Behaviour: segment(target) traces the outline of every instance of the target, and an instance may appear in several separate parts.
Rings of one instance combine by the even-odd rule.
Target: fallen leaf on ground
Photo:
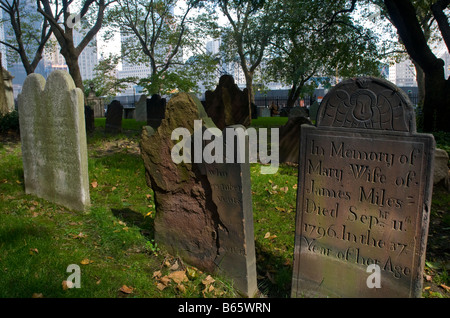
[[[62,283],[62,286],[63,290],[67,290],[73,287],[73,283],[72,281],[68,281],[64,280]]]
[[[33,255],[33,253],[37,253],[35,254],[39,253],[38,249],[36,248],[30,248],[30,254]]]
[[[169,268],[171,271],[176,271],[179,267],[178,261],[174,261],[176,262]]]
[[[286,193],[287,193],[289,189],[286,185],[285,187],[280,188],[280,190]]]
[[[152,277],[154,278],[157,277],[155,278],[160,278],[162,275],[161,271],[159,270],[154,272]]]
[[[185,281],[188,281],[188,279],[186,275],[185,271],[176,271],[171,273],[167,276],[170,278],[176,283],[179,284]]]
[[[130,294],[133,293],[134,288],[126,286],[127,285],[123,285],[120,289],[120,291],[126,294]]]
[[[33,293],[32,296],[32,298],[44,298],[44,297],[42,293]]]
[[[271,235],[271,233],[269,232],[267,232],[264,237],[266,239],[273,239],[277,237],[276,235]]]
[[[443,288],[448,292],[449,290],[450,292],[450,287],[449,287],[444,284],[440,284],[442,285],[438,285]]]
[[[87,265],[92,263],[95,262],[86,258],[84,259],[80,262],[82,265]]]
[[[186,291],[186,289],[184,285],[182,284],[177,284],[176,288],[182,292],[183,293],[187,292]]]
[[[209,285],[215,282],[215,278],[214,280],[209,274],[203,281],[202,279],[202,283],[207,286],[208,285]]]
[[[198,275],[197,276],[197,271],[196,269],[192,267],[188,267],[186,272],[188,277],[192,279],[197,277]]]
[[[91,181],[91,186],[94,188],[96,188],[98,185],[97,181],[93,181],[92,183]]]
[[[166,288],[166,285],[162,284],[163,283],[158,283],[156,286],[158,289],[162,291],[163,290]]]
[[[168,276],[164,276],[160,278],[160,283],[164,284],[166,287],[171,281],[171,280]]]

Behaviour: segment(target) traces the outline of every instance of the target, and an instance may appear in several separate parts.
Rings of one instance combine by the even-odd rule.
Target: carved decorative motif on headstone
[[[324,99],[319,110],[317,127],[303,124],[301,138],[292,295],[294,297],[308,296],[341,297],[421,297],[422,283],[431,199],[434,143],[433,135],[416,134],[413,108],[405,94],[385,80],[370,78],[358,78],[345,81],[335,86]]]

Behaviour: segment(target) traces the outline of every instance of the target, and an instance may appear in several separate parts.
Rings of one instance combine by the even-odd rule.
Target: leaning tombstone
[[[82,91],[76,87],[70,75],[64,71],[54,71],[49,76],[47,81],[39,74],[30,74],[25,80],[22,91],[18,98],[19,119],[21,135],[25,191],[55,203],[60,204],[70,209],[84,211],[90,204],[88,173],[86,135],[84,109],[84,97]]]
[[[147,184],[153,189],[156,209],[155,222],[155,240],[157,244],[172,253],[178,255],[187,263],[209,272],[219,272],[234,282],[235,287],[245,296],[252,297],[257,293],[256,276],[256,269],[250,184],[250,170],[248,162],[240,163],[227,163],[198,159],[209,145],[203,145],[203,131],[208,128],[216,133],[215,141],[221,141],[221,131],[217,129],[205,112],[201,103],[195,96],[183,92],[171,98],[166,108],[165,118],[156,130],[149,126],[143,128],[141,144],[141,151],[146,171]],[[220,148],[214,148],[218,155]]]
[[[106,116],[105,130],[105,134],[106,133],[114,134],[122,132],[122,127],[123,107],[119,100],[113,100],[110,105],[108,105]]]
[[[433,135],[416,133],[414,111],[408,98],[402,91],[386,80],[363,77],[344,81],[334,87],[322,101],[317,118],[317,127],[306,125],[302,126],[300,156],[292,292],[292,297],[421,297],[433,178],[433,155],[435,145]]]
[[[134,113],[134,117],[136,121],[147,121],[147,96],[144,94],[143,93],[136,104],[135,110]]]

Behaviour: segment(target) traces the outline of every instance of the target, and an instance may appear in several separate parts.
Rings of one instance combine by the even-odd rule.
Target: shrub
[[[13,111],[4,115],[0,115],[0,133],[6,133],[4,132],[12,131],[19,132],[19,120],[18,113],[17,111]]]

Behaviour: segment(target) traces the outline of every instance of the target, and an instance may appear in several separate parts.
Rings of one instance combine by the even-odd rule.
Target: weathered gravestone
[[[135,110],[134,113],[134,117],[136,121],[147,121],[147,96],[144,94],[143,93],[136,104]]]
[[[89,106],[85,106],[85,122],[86,132],[90,133],[94,132],[95,128],[94,110]]]
[[[392,84],[384,80],[364,77],[343,81],[331,90],[323,100],[318,114],[317,127],[304,125],[302,129],[300,157],[292,293],[293,297],[307,296],[354,297],[420,297],[422,292],[422,279],[425,257],[432,187],[434,138],[430,135],[416,133],[414,112],[406,95]]]
[[[87,98],[86,99],[86,104],[91,107],[93,111],[94,117],[95,118],[105,117],[105,112],[104,108],[103,101],[101,98],[97,97],[95,92],[94,89],[94,85],[92,82],[88,85],[90,86],[90,90]]]
[[[123,130],[122,129],[123,105],[119,101],[115,100],[113,100],[110,105],[108,105],[106,116],[105,131],[105,133],[110,133],[112,134],[119,133]]]
[[[319,103],[316,101],[315,100],[309,108],[309,115],[310,119],[312,122],[316,122],[317,118],[317,114],[319,109]]]
[[[238,124],[248,127],[251,122],[251,108],[248,97],[248,90],[246,89],[241,91],[234,81],[233,77],[230,75],[224,75],[219,79],[219,83],[214,91],[206,91],[204,104],[205,110],[208,115],[219,129],[223,129],[228,126]]]
[[[289,114],[289,118],[286,124],[280,127],[280,147],[279,145],[280,162],[285,163],[298,163],[299,157],[300,142],[301,130],[301,126],[305,124],[311,124],[308,118],[307,119],[308,115],[304,107],[295,107],[291,109]]]
[[[146,173],[147,183],[154,190],[156,211],[155,222],[155,239],[157,244],[182,257],[186,262],[208,272],[219,272],[233,280],[236,287],[243,295],[253,297],[257,291],[256,278],[256,268],[250,184],[250,172],[248,163],[174,163],[172,156],[173,149],[185,142],[190,146],[200,132],[200,147],[204,146],[201,138],[204,128],[216,128],[209,117],[208,118],[199,100],[195,97],[183,92],[173,97],[167,105],[165,117],[156,131],[148,126],[143,128],[141,147]],[[172,140],[172,132],[178,128],[184,128],[187,135],[177,143],[177,136]],[[192,147],[192,162],[194,162],[195,147]]]
[[[88,174],[87,153],[84,108],[84,99],[82,91],[76,87],[68,72],[56,71],[50,74],[47,81],[39,74],[31,74],[25,80],[22,91],[18,98],[19,117],[20,125],[25,188],[26,192],[73,209],[83,211],[90,204]]]
[[[151,98],[147,100],[147,105],[146,109],[147,115],[147,124],[152,127],[156,129],[161,123],[161,122],[164,118],[165,114],[166,103],[166,99],[157,94],[153,94]]]

